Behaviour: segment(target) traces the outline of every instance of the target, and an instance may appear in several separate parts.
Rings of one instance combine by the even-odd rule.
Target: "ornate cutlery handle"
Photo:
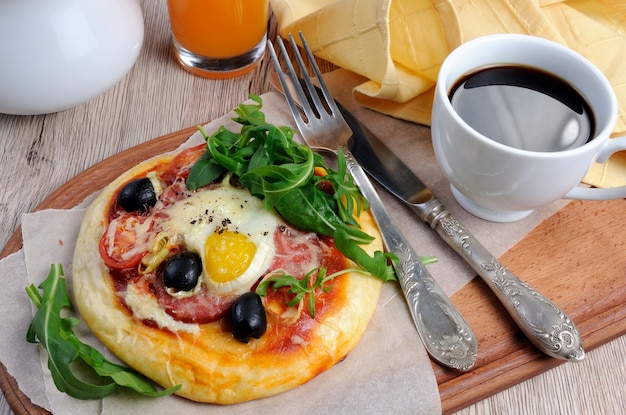
[[[421,218],[431,225],[448,244],[471,266],[493,291],[519,327],[540,350],[553,357],[573,361],[582,361],[584,357],[582,339],[574,322],[556,305],[540,293],[521,280],[487,251],[469,231],[444,208],[441,202],[434,198],[423,205],[411,205]]]
[[[393,265],[419,335],[430,355],[437,361],[444,365],[460,370],[468,370],[474,365],[477,355],[477,341],[471,329],[465,320],[430,274],[388,213],[366,174],[350,153],[348,149],[344,147],[348,168],[359,188],[370,204],[370,209],[380,229],[384,245],[400,259]]]

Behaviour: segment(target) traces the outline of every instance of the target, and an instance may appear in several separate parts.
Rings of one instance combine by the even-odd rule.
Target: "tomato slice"
[[[206,144],[202,144],[197,146],[186,149],[179,153],[172,161],[170,165],[170,173],[175,176],[179,175],[181,171],[190,169],[195,161],[197,161],[203,154],[206,148]]]
[[[153,226],[153,220],[147,217],[128,214],[124,214],[112,221],[100,241],[99,248],[100,255],[108,267],[116,269],[125,269],[137,267],[142,258],[149,252],[154,235]]]

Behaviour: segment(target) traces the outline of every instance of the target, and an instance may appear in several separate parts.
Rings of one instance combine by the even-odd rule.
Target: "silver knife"
[[[551,301],[518,277],[500,262],[455,218],[447,210],[422,181],[373,133],[337,101],[337,105],[354,133],[348,148],[366,172],[391,193],[407,205],[421,220],[425,222],[474,269],[501,302],[512,318],[522,331],[537,348],[551,357],[577,362],[583,361],[585,355],[581,336],[575,324],[567,314]]]
[[[515,322],[536,347],[548,355],[556,358],[578,362],[584,359],[584,351],[581,336],[575,324],[564,311],[547,298],[519,278],[495,258],[457,219],[453,217],[420,179],[383,143],[348,111],[338,104],[343,115],[354,133],[349,149],[365,171],[384,187],[408,206],[422,220],[431,226],[479,275],[502,303]]]

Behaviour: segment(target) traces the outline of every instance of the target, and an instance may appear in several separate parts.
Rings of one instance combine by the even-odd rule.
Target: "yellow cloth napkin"
[[[610,0],[271,0],[273,10],[278,20],[281,36],[302,31],[314,53],[321,58],[366,77],[370,80],[357,87],[354,92],[355,99],[364,106],[395,117],[429,125],[433,88],[441,64],[449,52],[462,43],[480,36],[496,33],[520,33],[546,38],[565,45],[591,60],[608,78],[614,87],[619,103],[619,114],[614,136],[626,134],[626,2]],[[585,179],[587,183],[601,187],[626,184],[626,155],[616,154],[605,164],[595,166]]]

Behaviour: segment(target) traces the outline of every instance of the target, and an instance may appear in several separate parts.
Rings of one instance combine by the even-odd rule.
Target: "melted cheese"
[[[108,255],[112,257],[115,256],[114,251],[118,248],[114,241],[119,228],[123,228],[136,235],[136,240],[134,246],[129,250],[121,254],[120,256],[124,261],[141,253],[149,250],[153,242],[153,234],[150,230],[153,220],[150,218],[141,223],[138,219],[132,217],[128,218],[121,216],[112,221],[107,230],[106,237],[108,240]]]
[[[127,305],[133,312],[134,317],[141,321],[144,320],[151,320],[160,328],[166,328],[173,332],[177,332],[181,331],[196,334],[199,332],[199,325],[181,322],[174,319],[164,311],[153,296],[149,295],[134,283],[129,283],[125,294],[124,299]]]

